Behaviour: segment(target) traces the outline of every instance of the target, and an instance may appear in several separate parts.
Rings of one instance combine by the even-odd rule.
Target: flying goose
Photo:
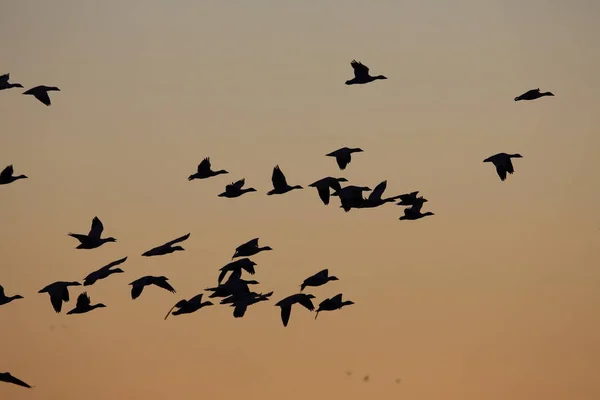
[[[87,292],[84,292],[79,295],[77,299],[76,306],[66,314],[68,315],[77,314],[81,314],[86,313],[93,310],[97,308],[103,308],[107,306],[101,303],[91,305],[90,297],[87,294]]]
[[[344,170],[351,161],[351,153],[362,152],[364,151],[360,148],[352,148],[344,147],[325,155],[328,156],[335,157],[337,163],[340,169],[340,170]]]
[[[382,200],[382,196],[387,186],[387,180],[386,180],[379,183],[373,190],[370,194],[368,198],[362,200],[359,204],[357,208],[373,208],[378,207],[388,202],[393,202],[397,199],[401,197],[402,195],[390,197],[383,199]]]
[[[145,286],[155,285],[156,286],[164,289],[172,293],[176,293],[176,290],[167,282],[168,278],[164,276],[145,276],[134,281],[128,284],[132,286],[131,291],[131,296],[133,300],[134,300],[140,296]]]
[[[60,91],[59,87],[52,87],[48,86],[40,85],[23,92],[23,94],[28,95],[32,95],[38,100],[47,106],[51,106],[51,101],[48,92],[51,91]]]
[[[540,92],[539,88],[535,89],[533,89],[526,92],[514,98],[514,101],[527,100],[533,100],[546,96],[556,96],[551,92]]]
[[[209,157],[203,159],[197,167],[197,172],[189,176],[187,180],[191,181],[195,179],[204,179],[216,176],[222,174],[226,174],[229,172],[225,170],[219,170],[215,171],[211,170],[210,158]]]
[[[245,178],[244,178],[225,186],[225,191],[218,195],[218,197],[235,198],[249,192],[256,192],[256,188],[243,188],[245,182]]]
[[[404,209],[404,215],[399,218],[401,220],[415,220],[420,219],[427,216],[431,216],[435,215],[435,214],[431,212],[421,213],[421,210],[423,203],[418,203],[410,207]]]
[[[514,173],[514,169],[512,163],[511,158],[522,158],[521,154],[515,154],[499,153],[487,158],[482,162],[489,162],[493,163],[496,168],[497,173],[501,180],[502,181],[506,181],[507,173],[512,174]]]
[[[315,298],[312,294],[299,293],[287,297],[281,300],[274,305],[281,308],[281,317],[284,327],[287,327],[291,313],[291,309],[293,305],[297,303],[301,305],[310,311],[314,311],[314,306],[311,300]]]
[[[91,228],[87,235],[81,234],[68,233],[67,235],[77,239],[80,243],[75,249],[94,249],[108,242],[116,242],[116,239],[112,237],[104,238],[100,237],[104,229],[103,225],[99,218],[95,216],[92,221]]]
[[[323,300],[319,305],[318,310],[317,308],[315,319],[317,319],[319,312],[324,311],[331,311],[340,309],[346,306],[356,304],[351,301],[342,301],[342,294],[340,293],[333,297],[328,299]]]
[[[207,291],[214,292],[208,297],[212,298],[221,297],[227,298],[233,295],[249,293],[250,292],[249,285],[259,284],[259,282],[255,280],[247,280],[241,279],[237,274],[231,274],[229,279],[225,283],[221,284],[220,283],[217,287],[207,288],[204,290]]]
[[[25,175],[21,175],[15,176],[13,174],[14,172],[13,165],[9,165],[1,172],[0,173],[0,185],[3,185],[8,184],[20,179],[25,179],[29,178]]]
[[[335,191],[341,190],[340,182],[346,182],[348,181],[344,178],[325,177],[309,185],[309,187],[313,187],[317,189],[318,194],[324,205],[328,205],[330,198],[330,188]]]
[[[9,83],[10,76],[9,72],[5,74],[0,76],[0,90],[8,89],[16,87],[23,88],[23,87],[24,86],[19,83]]]
[[[69,295],[68,286],[81,286],[80,282],[72,282],[58,281],[49,285],[38,291],[38,293],[48,293],[52,306],[56,313],[60,313],[62,308],[62,302],[69,302]]]
[[[303,189],[303,187],[299,185],[292,186],[288,185],[286,178],[284,174],[278,165],[274,167],[272,175],[272,181],[273,189],[266,193],[268,194],[266,195],[283,194],[295,189]]]
[[[270,293],[262,294],[252,293],[246,296],[236,298],[234,301],[232,301],[230,306],[234,308],[233,314],[234,318],[242,318],[245,314],[248,306],[255,304],[262,301],[267,301],[273,293],[272,290]]]
[[[358,208],[363,200],[363,191],[371,191],[370,187],[365,187],[349,185],[331,194],[333,196],[339,196],[341,203],[341,207],[347,212],[352,208]]]
[[[259,247],[258,242],[260,238],[255,238],[237,247],[234,254],[232,258],[243,257],[249,257],[257,254],[262,251],[269,251],[274,250],[269,246]]]
[[[234,273],[237,277],[241,277],[241,271],[242,269],[254,276],[255,272],[254,265],[258,265],[252,261],[248,258],[243,258],[231,262],[221,268],[220,269],[220,273],[218,279],[218,284],[221,284],[227,273],[228,272],[232,272],[232,276]]]
[[[407,194],[403,194],[397,197],[401,200],[397,205],[404,206],[411,206],[416,204],[417,203],[423,203],[429,201],[422,196],[418,197],[417,196],[419,192],[420,191],[415,191]]]
[[[15,300],[19,299],[23,299],[23,296],[16,294],[18,295],[10,296],[6,296],[5,293],[4,289],[2,285],[0,285],[0,306],[5,305]]]
[[[33,388],[30,385],[13,376],[8,372],[3,372],[5,373],[0,373],[0,380],[1,382],[10,383],[27,388]]]
[[[357,60],[352,60],[351,65],[354,71],[354,78],[345,82],[346,85],[360,84],[364,84],[369,83],[375,80],[382,79],[389,79],[383,75],[371,76],[369,73],[369,68],[360,62],[355,61]]]
[[[329,276],[328,269],[324,269],[305,279],[300,286],[302,292],[305,287],[309,286],[314,287],[322,286],[323,285],[330,281],[339,280],[336,276]]]
[[[128,257],[124,257],[124,258],[114,261],[87,275],[84,279],[83,285],[88,286],[93,285],[96,281],[107,278],[112,274],[117,273],[125,273],[121,268],[110,269],[125,262]]]
[[[164,255],[172,253],[176,251],[184,251],[185,249],[180,246],[173,246],[173,245],[184,241],[189,238],[191,233],[182,236],[169,242],[163,244],[159,246],[153,248],[143,253],[142,256],[148,257]]]
[[[185,299],[181,300],[174,305],[165,316],[165,321],[170,314],[175,316],[183,314],[189,314],[194,312],[204,307],[213,305],[213,303],[209,301],[203,302],[202,301],[203,294],[199,294],[188,300]],[[172,310],[178,308],[175,312]]]

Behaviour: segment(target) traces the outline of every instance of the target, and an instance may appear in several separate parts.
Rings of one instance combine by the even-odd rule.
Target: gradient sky
[[[1,139],[0,161],[30,178],[0,188],[0,283],[8,293],[26,297],[0,308],[0,368],[36,386],[31,390],[0,383],[0,399],[89,400],[124,399],[302,400],[306,399],[519,400],[596,400],[600,395],[600,215],[599,122],[600,53],[598,49],[600,6],[597,1],[515,0],[296,1],[6,0],[0,1],[0,71],[28,88],[42,84],[60,87],[48,108],[16,88],[0,92]],[[275,291],[271,301],[253,306],[242,320],[233,319],[230,308],[217,306],[164,321],[165,312],[176,302],[216,283],[217,269],[229,262],[236,246],[256,236],[276,250],[255,256],[260,291]],[[279,164],[292,184],[306,185],[325,176],[344,176],[353,184],[373,186],[387,178],[389,196],[418,190],[429,199],[424,208],[437,214],[419,221],[398,221],[403,209],[392,204],[373,210],[343,212],[336,201],[326,208],[312,188],[267,198],[274,165]],[[47,295],[36,292],[55,280],[80,280],[93,270],[126,255],[125,273],[99,282],[88,291],[93,302],[104,302],[108,307],[83,315],[54,314]],[[288,328],[283,328],[274,302],[297,291],[303,279],[325,267],[341,279],[310,291],[320,300],[341,292],[356,305],[319,316],[294,308]],[[104,222],[106,235],[119,239],[93,251],[73,250],[77,243],[66,232],[86,233],[95,214]],[[152,288],[132,302],[128,283],[144,275],[167,275],[178,294]],[[354,57],[390,79],[363,86],[346,86]],[[499,152],[521,153],[512,176],[502,183],[484,158]],[[191,231],[183,252],[147,260],[141,252]],[[204,181],[187,182],[202,157],[231,173]],[[242,177],[259,191],[237,199],[217,198],[225,185]],[[363,148],[344,172],[325,154],[343,146]],[[535,87],[554,92],[557,97],[514,103],[513,97]],[[74,288],[67,312],[82,288]]]

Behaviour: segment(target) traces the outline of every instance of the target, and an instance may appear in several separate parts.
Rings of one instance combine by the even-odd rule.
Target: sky
[[[600,395],[600,290],[600,174],[598,22],[600,3],[589,0],[532,0],[378,1],[336,0],[285,2],[270,0],[240,1],[76,0],[3,0],[0,4],[0,71],[28,88],[41,84],[59,87],[49,108],[17,89],[0,91],[0,164],[30,177],[0,188],[0,283],[8,293],[25,297],[0,308],[0,369],[36,386],[33,390],[0,383],[0,399],[97,400],[110,398],[169,399],[303,399],[524,400],[596,400]],[[275,291],[270,301],[252,306],[243,319],[233,319],[230,308],[220,305],[163,321],[171,305],[216,284],[218,269],[229,262],[236,246],[256,237],[275,250],[255,256],[259,292]],[[391,203],[376,209],[343,212],[336,201],[325,207],[309,184],[326,176],[345,177],[351,184],[373,186],[386,179],[388,196],[419,190],[429,201],[422,209],[436,214],[418,221],[398,221],[403,209]],[[83,288],[72,288],[70,302],[56,315],[41,288],[57,280],[82,280],[88,273],[127,255],[124,271],[87,289],[92,301],[108,305],[85,315],[65,315]],[[301,281],[325,267],[341,280],[310,290],[318,302],[339,292],[356,304],[315,318],[308,310],[294,307],[289,325],[284,329],[275,302],[298,291]],[[119,240],[93,250],[74,250],[78,243],[67,232],[87,233],[94,215],[103,221],[106,234]],[[132,302],[128,283],[145,275],[166,275],[177,294],[151,287]],[[514,163],[515,172],[503,183],[483,159],[500,152],[523,154]],[[365,85],[344,86],[352,76],[352,58],[390,79]],[[142,252],[191,231],[183,252],[152,258],[141,257]],[[267,196],[273,167],[279,164],[290,183],[306,187],[281,196]],[[227,183],[243,178],[259,191],[233,200],[216,197]],[[202,181],[186,181],[204,157],[230,173]],[[344,172],[325,154],[344,146],[363,148]],[[535,87],[557,95],[530,102],[513,102],[515,96]]]

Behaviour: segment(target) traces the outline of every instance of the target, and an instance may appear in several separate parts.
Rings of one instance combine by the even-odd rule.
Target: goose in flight
[[[222,174],[226,174],[229,172],[225,170],[219,170],[215,171],[211,170],[210,158],[207,157],[203,159],[197,168],[197,172],[189,176],[187,180],[191,181],[195,179],[204,179],[208,178]]]
[[[410,206],[414,205],[418,203],[423,203],[429,201],[422,196],[418,197],[417,196],[419,192],[420,191],[415,191],[407,194],[403,194],[397,197],[401,200],[400,201],[397,205],[404,206]]]
[[[249,273],[251,275],[255,275],[255,270],[254,268],[257,264],[248,258],[243,258],[231,262],[221,268],[220,269],[220,273],[218,279],[218,284],[221,284],[227,273],[230,272],[240,278],[242,269]]]
[[[539,88],[535,89],[533,89],[526,92],[514,98],[514,101],[529,100],[534,100],[542,97],[549,96],[556,96],[551,92],[540,92]]]
[[[404,209],[404,215],[399,218],[401,220],[415,220],[420,219],[427,216],[431,216],[435,215],[434,213],[430,212],[421,213],[422,203],[418,204],[418,203],[410,207]]]
[[[87,235],[70,233],[67,235],[77,239],[80,243],[75,249],[93,249],[99,247],[105,243],[110,242],[116,242],[116,239],[112,237],[105,238],[101,238],[101,235],[104,229],[103,224],[97,216],[95,216],[92,221],[91,228]]]
[[[258,242],[260,238],[255,238],[237,247],[233,256],[232,259],[239,257],[249,257],[257,254],[262,251],[269,251],[274,250],[269,246],[259,247]]]
[[[0,380],[1,382],[10,383],[27,388],[31,388],[33,387],[23,381],[13,376],[8,372],[3,372],[5,373],[0,373]]]
[[[266,193],[268,194],[266,195],[283,194],[295,189],[303,189],[303,187],[299,185],[291,186],[288,184],[285,176],[278,165],[274,167],[272,175],[272,181],[273,189]]]
[[[38,100],[47,106],[51,106],[51,101],[48,92],[51,91],[60,91],[59,87],[52,87],[48,86],[40,85],[23,92],[23,94],[28,95],[32,95]]]
[[[352,208],[359,208],[363,201],[363,191],[371,191],[370,187],[365,187],[349,185],[331,194],[333,196],[338,196],[341,202],[341,206],[347,213]]]
[[[493,163],[496,168],[497,173],[501,180],[502,181],[506,181],[507,173],[512,174],[514,173],[514,170],[511,158],[522,158],[521,154],[515,154],[499,153],[487,158],[482,162],[489,162]]]
[[[340,182],[346,182],[348,181],[344,178],[325,177],[309,185],[309,187],[313,187],[317,189],[318,194],[324,205],[328,205],[330,198],[330,188],[335,191],[340,191],[341,187]]]
[[[364,84],[369,83],[375,80],[384,79],[389,79],[383,75],[371,76],[369,73],[369,68],[360,62],[355,61],[357,60],[352,60],[351,65],[354,71],[354,78],[345,82],[346,85],[360,84]]]
[[[2,285],[0,285],[0,306],[5,305],[15,300],[19,299],[23,299],[23,296],[19,295],[10,296],[6,296],[5,293],[4,289]]]
[[[8,184],[20,179],[26,179],[29,178],[25,175],[21,175],[15,176],[13,175],[14,171],[13,165],[10,165],[6,167],[0,173],[0,185],[3,185]]]
[[[360,148],[352,148],[344,147],[325,155],[328,156],[335,157],[337,163],[340,169],[340,170],[344,170],[351,161],[351,154],[364,151]]]
[[[139,297],[144,289],[145,286],[155,285],[156,286],[164,289],[172,293],[176,293],[176,290],[167,282],[168,278],[164,276],[145,276],[134,281],[128,284],[132,286],[131,291],[131,296],[133,300]]]
[[[172,253],[176,251],[184,251],[185,249],[180,246],[173,246],[173,245],[184,241],[189,238],[191,233],[182,236],[169,242],[163,244],[143,253],[142,256],[148,257],[164,255]]]
[[[300,286],[302,292],[307,286],[316,287],[321,286],[325,284],[330,281],[340,280],[335,276],[329,276],[328,269],[324,269],[305,279]]]
[[[169,311],[166,315],[164,319],[166,320],[168,316],[172,314],[174,316],[193,313],[198,310],[204,307],[214,305],[211,301],[202,302],[203,294],[199,294],[188,300],[184,299],[176,303]],[[176,307],[177,311],[173,311]]]
[[[9,83],[10,75],[9,73],[2,75],[0,77],[0,90],[8,89],[16,87],[23,88],[23,87],[24,86],[19,83]]]
[[[56,313],[60,313],[62,308],[62,303],[65,302],[65,303],[70,301],[68,287],[71,286],[81,286],[80,282],[72,282],[58,281],[49,285],[38,291],[38,293],[48,293],[52,306]]]
[[[77,299],[76,306],[71,310],[66,315],[77,314],[81,314],[86,313],[93,310],[97,308],[103,308],[107,306],[101,303],[91,305],[90,298],[87,293],[88,292],[84,292],[79,295]]]
[[[264,294],[251,293],[245,296],[235,298],[232,302],[230,306],[234,308],[233,314],[234,318],[242,318],[245,314],[249,306],[257,303],[263,301],[267,301],[273,293],[272,290],[271,292]]]
[[[231,274],[229,279],[225,283],[221,284],[220,283],[217,287],[207,288],[204,290],[207,291],[214,292],[208,297],[212,298],[221,297],[227,298],[233,295],[241,294],[245,294],[250,292],[249,285],[259,284],[259,282],[255,280],[247,280],[241,279],[237,274]]]
[[[124,257],[124,258],[114,261],[91,273],[87,275],[84,279],[83,286],[89,286],[93,285],[96,281],[107,278],[112,274],[117,273],[125,273],[121,268],[110,269],[121,264],[125,262],[128,257]]]
[[[368,198],[362,200],[359,204],[357,208],[373,208],[378,207],[388,202],[393,202],[403,195],[395,196],[382,199],[382,196],[387,186],[387,179],[378,184],[373,190],[370,194]]]
[[[342,294],[340,293],[333,297],[328,299],[323,300],[319,305],[318,310],[317,308],[315,319],[317,319],[319,312],[324,311],[329,311],[338,310],[346,306],[356,304],[353,302],[348,300],[346,301],[342,301]]]
[[[245,178],[243,178],[226,186],[225,191],[218,195],[218,197],[235,198],[249,192],[254,192],[258,191],[254,188],[243,188],[245,182]]]
[[[301,305],[310,311],[314,311],[314,306],[311,300],[315,298],[312,294],[299,293],[287,297],[281,300],[274,305],[281,308],[281,317],[284,327],[287,327],[291,313],[292,306],[297,303]]]

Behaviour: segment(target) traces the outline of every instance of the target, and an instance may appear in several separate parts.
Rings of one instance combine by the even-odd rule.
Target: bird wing
[[[14,165],[10,165],[6,167],[5,167],[3,171],[0,174],[0,178],[7,178],[12,176],[14,171],[13,166]]]
[[[507,175],[507,170],[501,165],[496,165],[496,170],[498,175],[503,182],[506,179]]]
[[[8,73],[6,74],[4,74],[0,76],[0,82],[8,82],[9,78],[10,78],[10,74]]]
[[[114,261],[99,269],[98,271],[104,271],[108,270],[113,267],[119,265],[123,263],[127,260],[128,257],[124,257],[124,258]]]
[[[234,308],[233,315],[236,318],[240,318],[244,316],[247,309],[247,304],[243,302],[239,302],[241,303],[236,303],[232,305],[236,308]]]
[[[285,176],[278,165],[274,167],[272,175],[272,183],[274,188],[284,187],[288,186],[287,181]]]
[[[145,285],[141,283],[133,283],[131,291],[131,296],[133,300],[134,300],[140,296],[144,289]]]
[[[102,223],[99,218],[95,216],[92,221],[91,228],[88,234],[88,237],[95,238],[99,239],[102,233],[104,228]]]
[[[342,301],[342,294],[340,293],[329,299],[334,303],[341,303]]]
[[[172,293],[176,293],[176,291],[166,280],[162,280],[162,279],[154,282],[154,285],[169,291]]]
[[[23,381],[13,376],[9,373],[7,373],[2,377],[5,382],[14,384],[20,386],[28,388],[31,388],[31,386]]]
[[[47,91],[43,90],[44,91],[37,91],[34,93],[34,97],[44,104],[48,106],[49,106],[51,105],[51,101]]]
[[[423,202],[416,202],[410,207],[404,210],[407,211],[414,213],[419,214],[422,208],[423,204]]]
[[[507,172],[511,174],[514,173],[514,168],[512,162],[510,158],[509,157],[506,161],[506,166],[505,164],[506,170]]]
[[[89,306],[91,302],[90,298],[87,293],[88,292],[83,292],[78,296],[76,304],[76,308],[84,308]]]
[[[310,311],[312,311],[314,310],[314,306],[311,300],[308,296],[300,296],[297,298],[297,302],[306,308]]]
[[[318,194],[320,198],[325,205],[329,205],[330,195],[330,187],[326,185],[318,185],[317,188]]]
[[[187,234],[182,236],[169,242],[168,242],[161,246],[168,247],[172,246],[174,244],[187,240],[190,236],[191,232]]]
[[[59,292],[58,294],[54,292],[53,293],[49,293],[51,303],[56,313],[60,313],[62,308],[62,297]]]
[[[231,183],[230,185],[227,185],[226,190],[236,190],[234,189],[241,190],[245,183],[245,178],[243,178],[239,180]]]
[[[2,285],[0,285],[0,298],[4,298],[5,297],[5,293],[4,289]]]
[[[200,304],[202,300],[203,295],[202,293],[195,296],[188,300],[188,303],[196,303]]]
[[[284,326],[285,328],[288,324],[291,313],[291,308],[292,308],[291,304],[287,304],[285,305],[281,305],[281,318]]]
[[[351,65],[353,68],[355,77],[358,79],[363,78],[369,76],[369,68],[360,62],[355,61],[357,60],[352,60]]]
[[[381,198],[383,194],[386,189],[387,184],[387,180],[385,180],[378,184],[369,195],[369,200],[381,200]]]
[[[206,172],[210,171],[211,167],[210,158],[208,157],[202,160],[197,169],[198,173]]]
[[[245,243],[241,245],[236,248],[236,252],[244,249],[250,247],[258,247],[258,244],[259,238],[254,238]]]
[[[351,154],[349,153],[342,153],[335,156],[336,158],[337,163],[340,169],[340,170],[344,170],[351,160]]]

